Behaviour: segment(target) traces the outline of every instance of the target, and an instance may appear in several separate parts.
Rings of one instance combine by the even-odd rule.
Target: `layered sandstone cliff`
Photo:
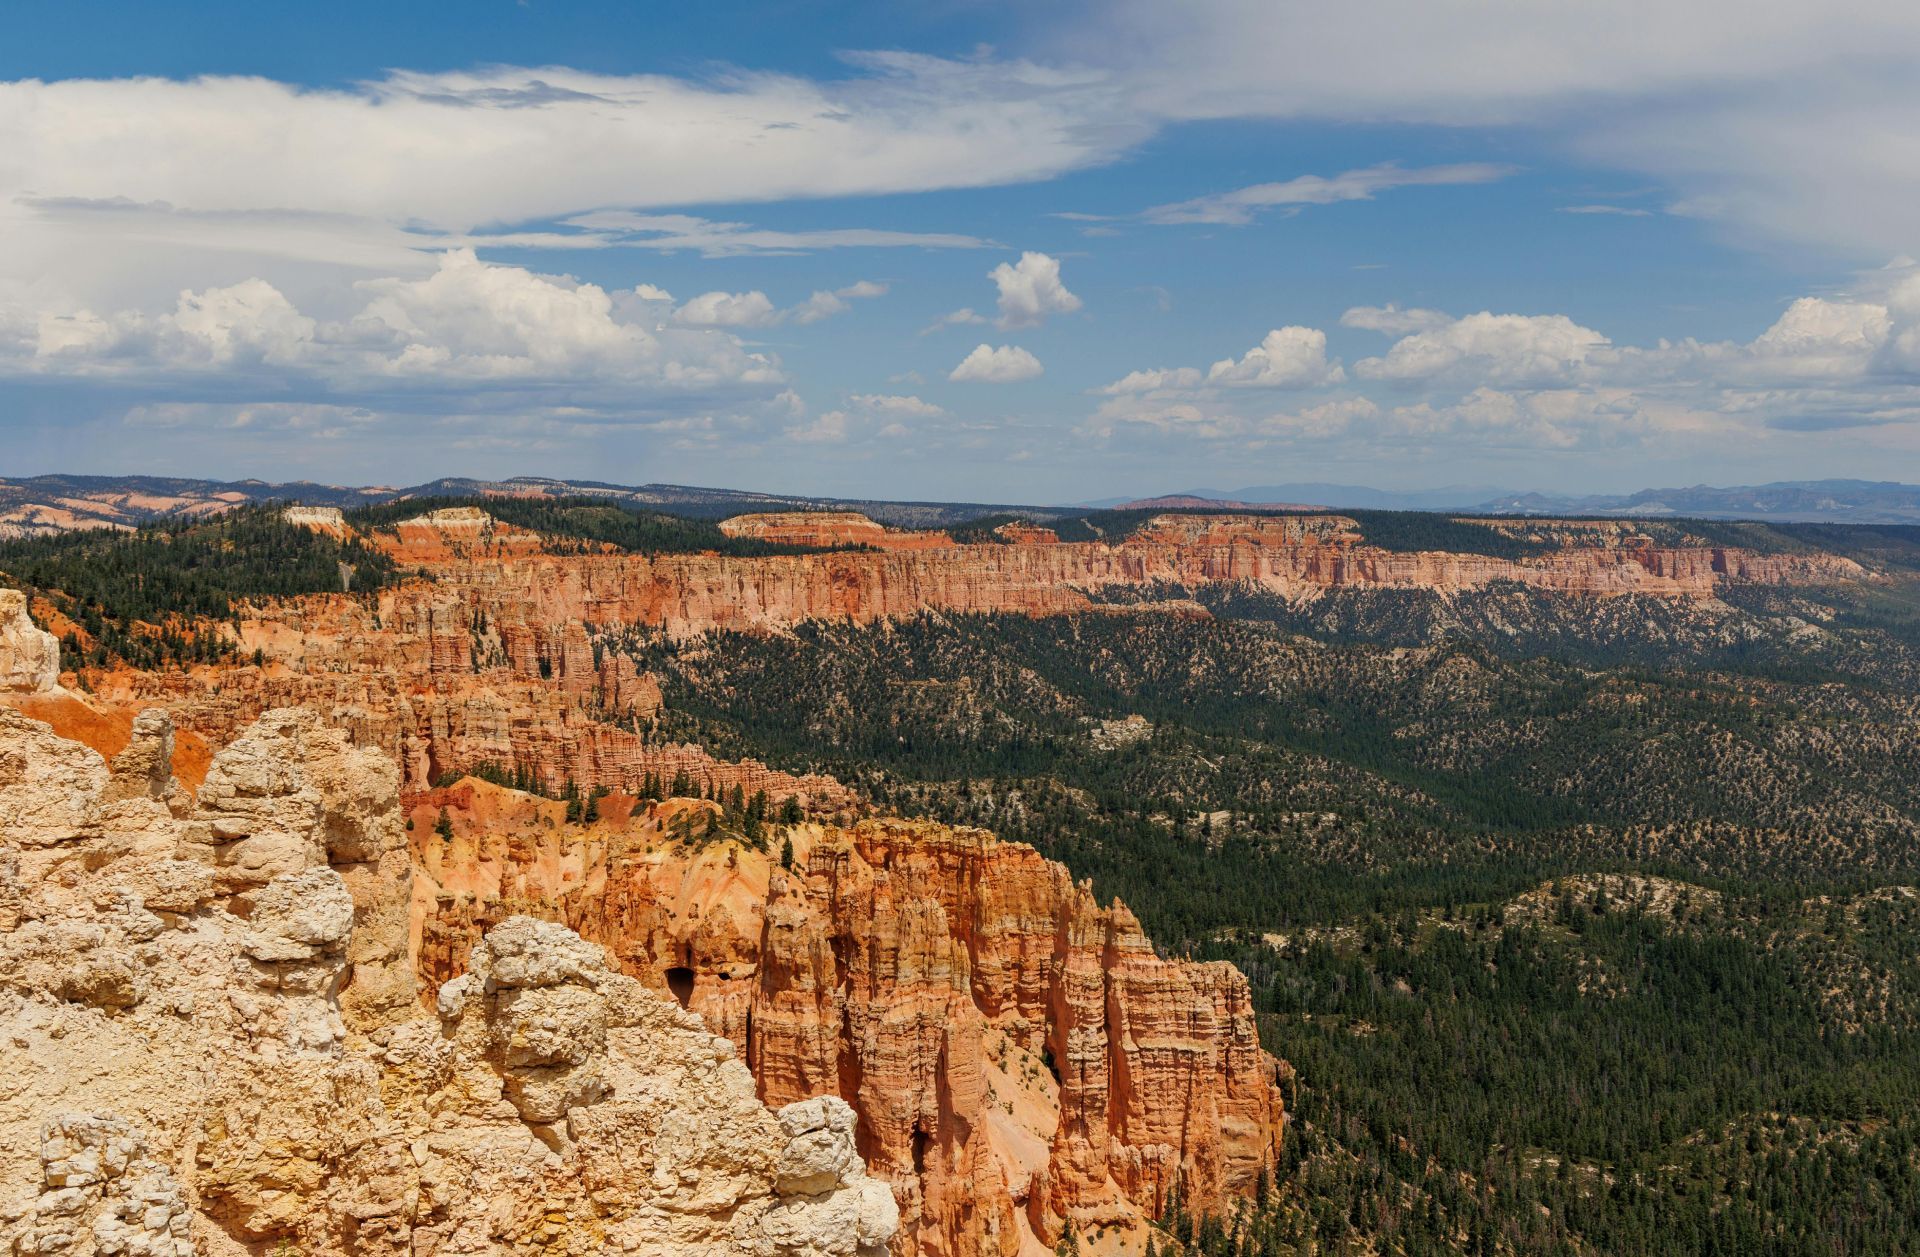
[[[1101,907],[1057,865],[984,833],[897,822],[787,828],[793,864],[731,838],[694,844],[677,836],[673,818],[714,805],[606,796],[597,825],[567,825],[562,804],[472,780],[400,799],[396,759],[337,710],[272,709],[231,739],[183,786],[175,729],[159,708],[132,718],[113,758],[0,707],[0,1015],[32,1066],[0,1087],[11,1129],[0,1129],[0,1201],[17,1200],[0,1219],[25,1250],[118,1231],[143,1207],[151,1224],[113,1251],[235,1252],[288,1243],[316,1252],[633,1251],[851,1252],[903,1218],[895,1253],[1041,1253],[1068,1223],[1112,1250],[1135,1250],[1175,1175],[1197,1205],[1222,1205],[1271,1164],[1283,1119],[1271,1059],[1259,1050],[1246,981],[1232,968],[1161,961],[1122,906]],[[734,1130],[723,1152],[747,1165],[709,1192],[706,1144],[667,1145],[668,1168],[630,1167],[631,1125],[672,1133],[660,1099],[663,1041],[699,1066],[674,1078],[713,1103],[689,1121]],[[26,696],[73,724],[98,701],[63,693]],[[839,1166],[819,1212],[820,1178],[780,1167],[803,1153]],[[478,1219],[453,1185],[470,1181],[500,1194]],[[86,1180],[69,1166],[105,1159],[135,1167]],[[783,1107],[771,1144],[760,1102]],[[845,1110],[790,1105],[842,1095]],[[640,1091],[656,1108],[619,1106]]]
[[[1811,583],[1864,578],[1866,572],[1850,559],[1824,554],[1762,554],[1732,548],[1610,544],[1576,545],[1522,560],[1442,551],[1398,552],[1364,545],[1354,520],[1341,516],[1171,516],[1158,517],[1121,542],[1057,543],[1020,533],[1011,541],[961,546],[936,533],[922,546],[888,543],[888,549],[746,558],[711,555],[526,554],[509,563],[454,556],[429,568],[434,584],[395,593],[396,610],[424,598],[471,623],[640,627],[684,637],[712,630],[775,631],[812,618],[865,623],[933,611],[1062,614],[1096,608],[1110,588],[1202,585],[1242,582],[1301,601],[1338,589],[1429,589],[1447,594],[1507,581],[1556,594],[1709,597],[1726,585]],[[728,522],[752,535],[786,536],[786,516],[769,523]]]
[[[1336,589],[1431,589],[1445,593],[1510,580],[1552,594],[1708,597],[1730,584],[1834,581],[1864,577],[1857,563],[1826,554],[1762,555],[1736,549],[1658,547],[1624,527],[1568,532],[1591,541],[1521,561],[1443,552],[1403,553],[1369,547],[1346,516],[1158,516],[1122,542],[1061,543],[1044,530],[1003,528],[993,544],[957,545],[944,533],[905,533],[847,515],[748,516],[727,522],[737,534],[817,542],[866,538],[869,550],[756,558],[677,554],[550,553],[539,536],[501,524],[474,507],[432,512],[371,537],[416,575],[375,595],[306,597],[260,604],[243,618],[236,644],[259,664],[167,674],[114,673],[89,679],[121,725],[147,703],[167,706],[180,728],[217,747],[273,706],[302,706],[399,759],[411,790],[481,766],[534,774],[550,792],[567,783],[637,791],[644,780],[686,773],[705,793],[734,787],[797,799],[821,816],[857,807],[856,799],[830,779],[782,774],[755,763],[723,763],[696,747],[664,742],[651,734],[662,696],[628,651],[654,633],[689,637],[713,630],[779,632],[812,618],[868,623],[932,612],[1206,614],[1197,604],[1164,593],[1238,581],[1304,602]],[[0,702],[49,686],[50,646],[10,651],[16,673],[0,676]],[[30,645],[43,639],[21,613],[0,608],[0,630]],[[334,532],[333,513],[306,512],[296,522]]]
[[[890,529],[857,512],[819,512],[764,513],[735,516],[722,521],[718,527],[728,536],[760,540],[778,544],[823,548],[846,547],[868,547],[884,549],[921,550],[949,547],[956,543],[943,532]]]
[[[498,1254],[721,1254],[841,1257],[882,1252],[898,1221],[892,1193],[868,1175],[853,1148],[853,1112],[835,1098],[810,1098],[773,1113],[760,1103],[732,1042],[608,964],[601,950],[559,925],[519,916],[501,921],[467,955],[466,973],[422,1007],[407,954],[409,879],[394,765],[299,711],[272,712],[216,756],[196,800],[171,775],[171,727],[158,711],[142,717],[114,762],[9,709],[0,709],[0,1024],[8,1043],[0,1084],[0,1251],[21,1254]]]
[[[483,766],[530,771],[552,792],[571,780],[583,790],[597,786],[636,789],[649,776],[668,782],[683,772],[704,794],[740,788],[829,813],[855,805],[850,792],[827,776],[779,772],[755,761],[723,761],[697,746],[657,739],[650,728],[662,705],[659,685],[623,654],[599,649],[583,625],[493,615],[423,588],[385,592],[372,604],[336,595],[275,603],[244,625],[240,644],[262,662],[160,674],[120,670],[92,677],[97,706],[125,711],[152,704],[166,706],[179,727],[217,746],[272,707],[299,706],[316,712],[359,744],[378,748],[400,762],[409,790]],[[55,712],[34,713],[60,724]]]
[[[599,825],[567,826],[556,805],[473,780],[413,800],[415,952],[430,983],[459,974],[482,931],[516,911],[550,916],[604,945],[623,971],[679,998],[740,1047],[769,1105],[831,1089],[859,1112],[859,1146],[874,1174],[893,1184],[905,1221],[898,1251],[932,1255],[1046,1252],[1070,1218],[1076,1231],[1136,1251],[1176,1174],[1196,1205],[1216,1208],[1248,1190],[1276,1153],[1283,1121],[1274,1061],[1259,1048],[1247,980],[1232,967],[1161,960],[1123,906],[1102,907],[1056,863],[984,832],[897,821],[792,828],[769,844],[793,843],[792,867],[742,841],[677,842],[672,819],[695,803],[606,799]]]

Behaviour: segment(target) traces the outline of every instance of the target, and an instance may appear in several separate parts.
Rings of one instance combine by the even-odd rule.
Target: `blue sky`
[[[0,476],[55,470],[403,482],[445,474],[547,474],[865,495],[1057,500],[1298,480],[1585,490],[1825,476],[1920,479],[1920,139],[1920,15],[1876,0],[1812,6],[1703,0],[1679,13],[1629,0],[1550,8],[1508,0],[1377,0],[1336,9],[1281,0],[1025,4],[337,4],[316,19],[286,6],[80,3],[13,13],[0,68]]]

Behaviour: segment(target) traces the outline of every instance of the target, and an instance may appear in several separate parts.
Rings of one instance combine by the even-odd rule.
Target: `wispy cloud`
[[[964,307],[941,316],[920,331],[919,335],[923,336],[943,330],[950,327],[986,324],[989,320],[972,309]]]
[[[1295,211],[1301,207],[1371,199],[1382,192],[1404,187],[1479,184],[1497,181],[1515,172],[1512,166],[1473,162],[1406,169],[1392,162],[1348,171],[1333,176],[1305,175],[1284,181],[1259,184],[1231,191],[1153,207],[1140,214],[1144,221],[1156,224],[1205,224],[1241,226],[1253,223],[1262,211],[1276,208]]]
[[[992,241],[961,233],[910,232],[869,228],[852,228],[785,231],[758,228],[748,223],[719,221],[681,214],[652,214],[623,210],[599,210],[564,218],[561,224],[577,231],[544,233],[529,239],[527,233],[511,233],[497,239],[525,247],[627,247],[669,252],[696,252],[709,257],[792,254],[834,249],[870,248],[974,249],[991,247]]]
[[[1557,207],[1559,213],[1586,215],[1637,217],[1652,217],[1652,211],[1642,208],[1597,203]]]

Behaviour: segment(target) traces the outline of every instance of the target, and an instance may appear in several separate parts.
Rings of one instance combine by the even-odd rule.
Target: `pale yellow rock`
[[[57,639],[34,624],[28,613],[26,595],[18,589],[0,589],[0,692],[41,693],[53,691],[59,683],[59,649]]]
[[[32,848],[73,844],[93,832],[98,819],[100,796],[108,780],[108,765],[98,753],[80,744],[58,738],[49,725],[28,718],[8,708],[0,706],[0,843]]]
[[[14,1254],[111,1254],[129,1257],[187,1257],[195,1251],[191,1236],[191,1216],[178,1185],[166,1168],[147,1157],[145,1139],[126,1120],[111,1115],[67,1113],[48,1118],[39,1138],[43,1191],[0,1215]]]
[[[271,712],[217,756],[189,815],[163,762],[171,734],[162,717],[144,714],[111,772],[98,755],[0,709],[0,801],[0,1046],[0,1252],[227,1257],[284,1250],[314,1257],[609,1253],[648,1257],[876,1257],[899,1225],[891,1191],[867,1174],[853,1146],[853,1114],[839,1099],[803,1101],[777,1116],[765,1108],[731,1042],[709,1033],[700,1018],[612,969],[602,951],[557,924],[512,917],[475,947],[471,972],[441,988],[434,1011],[415,999],[405,941],[407,876],[394,766],[299,712]]]

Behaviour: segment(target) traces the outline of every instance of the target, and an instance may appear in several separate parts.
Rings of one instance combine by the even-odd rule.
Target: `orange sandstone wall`
[[[694,850],[668,842],[662,823],[683,801],[643,808],[617,798],[598,827],[559,825],[555,808],[474,782],[415,800],[416,956],[429,984],[457,975],[480,932],[507,913],[534,911],[560,920],[607,947],[627,973],[682,998],[741,1046],[769,1104],[835,1091],[859,1111],[859,1147],[871,1170],[893,1184],[904,1221],[896,1252],[938,1255],[1047,1251],[1069,1217],[1082,1235],[1104,1224],[1134,1252],[1176,1172],[1197,1201],[1216,1205],[1249,1188],[1276,1153],[1283,1123],[1276,1062],[1259,1048],[1247,980],[1232,966],[1160,960],[1124,906],[1102,907],[1056,863],[980,831],[901,821],[864,821],[849,829],[800,826],[791,873],[768,855],[729,841]],[[432,833],[442,809],[456,830],[450,842]]]
[[[955,545],[941,533],[889,533],[900,549],[748,559],[703,555],[547,554],[536,536],[496,524],[478,510],[454,510],[407,522],[385,538],[408,567],[426,573],[365,602],[335,595],[292,599],[259,606],[240,630],[240,646],[265,666],[199,669],[192,676],[114,673],[95,685],[107,703],[165,702],[179,725],[218,746],[272,705],[301,705],[399,758],[411,789],[488,762],[536,769],[551,789],[566,781],[635,790],[646,775],[687,771],[700,785],[798,795],[817,810],[851,807],[852,797],[827,778],[786,776],[756,764],[723,765],[696,748],[658,745],[645,732],[662,702],[657,683],[617,650],[596,649],[597,634],[637,629],[688,636],[715,629],[775,632],[816,617],[866,623],[930,611],[1054,614],[1106,609],[1102,592],[1110,587],[1245,581],[1303,601],[1335,588],[1427,588],[1449,593],[1504,580],[1571,594],[1706,597],[1730,583],[1787,583],[1860,578],[1859,566],[1832,556],[1761,556],[1738,550],[1660,548],[1609,535],[1607,543],[1516,561],[1442,552],[1394,553],[1358,545],[1352,520],[1342,516],[1163,516],[1123,543],[1057,543],[1027,534],[1013,544]],[[1127,614],[1206,614],[1191,602],[1126,607]],[[760,532],[799,526],[783,517],[763,517]],[[860,517],[804,517],[849,530]]]
[[[1162,583],[1194,585],[1243,580],[1300,600],[1339,588],[1423,588],[1453,593],[1507,580],[1552,592],[1704,597],[1731,583],[1792,583],[1862,578],[1864,571],[1849,560],[1827,555],[1759,555],[1737,549],[1606,546],[1577,547],[1519,561],[1447,552],[1392,552],[1359,545],[1351,521],[1339,516],[1277,517],[1162,517],[1125,542],[991,544],[743,559],[704,555],[526,556],[512,562],[456,561],[432,570],[438,594],[455,596],[473,612],[535,626],[581,622],[656,628],[681,636],[717,629],[767,631],[818,618],[868,622],[930,610],[1059,614],[1089,608],[1105,586]]]

